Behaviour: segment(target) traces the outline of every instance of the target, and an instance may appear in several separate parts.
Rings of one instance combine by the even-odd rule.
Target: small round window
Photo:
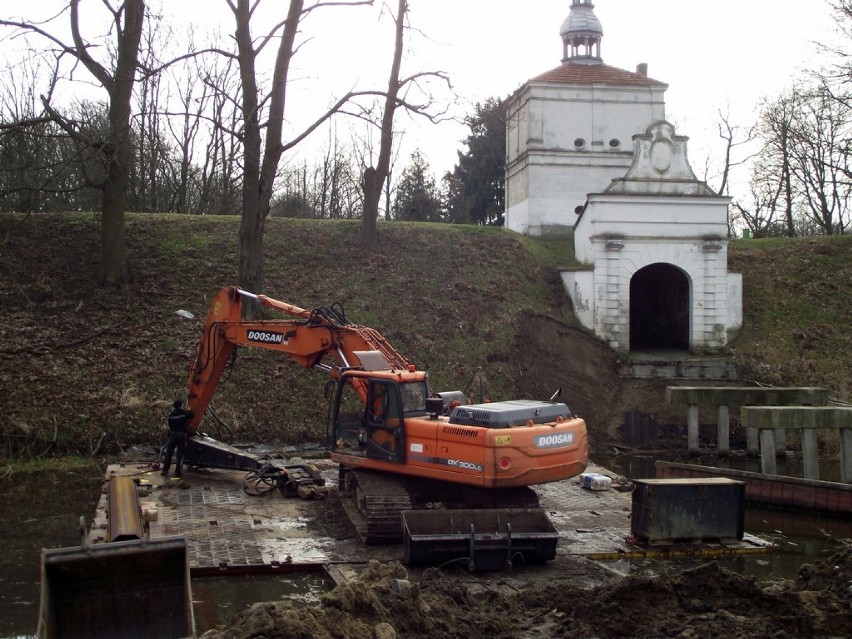
[[[586,145],[586,141],[582,138],[577,138],[574,140],[574,144],[576,148],[584,148]]]
[[[609,146],[614,149],[615,149],[619,148],[621,143],[618,139],[612,138],[609,142]]]

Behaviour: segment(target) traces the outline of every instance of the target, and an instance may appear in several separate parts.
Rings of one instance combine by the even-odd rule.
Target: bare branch
[[[87,46],[82,39],[79,28],[79,12],[78,10],[79,0],[71,0],[71,25],[72,37],[75,44],[75,49],[72,53],[80,60],[89,71],[104,87],[108,92],[112,90],[114,82],[114,78],[98,63],[89,55]]]

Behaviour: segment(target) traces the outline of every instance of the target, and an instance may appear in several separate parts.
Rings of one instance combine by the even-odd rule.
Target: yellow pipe
[[[136,484],[131,477],[112,477],[109,482],[108,489],[108,498],[109,542],[143,539],[144,531],[141,508],[138,499]]]
[[[674,559],[692,557],[706,557],[733,556],[769,553],[771,549],[766,547],[755,547],[751,548],[714,548],[692,549],[676,549],[670,548],[655,550],[642,550],[618,552],[595,552],[583,555],[588,558],[596,560],[643,559]]]

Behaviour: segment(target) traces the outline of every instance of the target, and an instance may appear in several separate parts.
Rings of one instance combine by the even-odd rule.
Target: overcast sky
[[[650,76],[669,85],[666,97],[668,119],[676,125],[678,134],[689,136],[690,159],[697,173],[709,151],[721,154],[715,131],[715,112],[729,109],[734,123],[749,125],[761,97],[775,94],[818,63],[816,42],[833,37],[833,20],[825,0],[595,0],[595,12],[603,27],[602,56],[606,64],[633,71],[638,63],[647,63]],[[456,115],[470,113],[472,104],[493,97],[506,97],[531,78],[561,64],[562,47],[559,30],[570,11],[570,0],[410,0],[410,23],[418,32],[408,34],[402,75],[437,70],[448,72],[458,97],[453,106]],[[288,134],[292,138],[337,98],[350,89],[383,89],[387,83],[393,35],[389,16],[380,17],[381,0],[373,7],[334,7],[315,12],[302,24],[302,46],[294,62],[287,104]],[[397,119],[397,129],[404,131],[401,161],[404,166],[412,149],[423,150],[438,178],[453,167],[467,129],[460,124],[419,125],[402,116]],[[174,23],[180,49],[181,21],[192,21],[197,38],[218,27],[225,38],[233,31],[233,18],[223,0],[148,0],[153,10],[161,1],[163,13]],[[282,0],[264,0],[253,30],[256,35],[284,17],[287,3]],[[49,10],[65,0],[39,0],[35,6],[3,1],[5,17]],[[99,0],[82,0],[81,17],[104,14]],[[306,154],[328,139],[328,131],[316,135],[299,153]],[[351,136],[350,125],[338,124],[339,137]]]
[[[748,125],[760,98],[777,93],[818,63],[816,41],[824,42],[835,33],[831,13],[824,0],[595,0],[595,12],[604,29],[601,53],[606,64],[633,71],[638,63],[647,62],[650,76],[669,85],[666,97],[668,119],[676,125],[679,134],[690,136],[690,160],[698,166],[716,144],[715,112],[729,109],[735,123]],[[529,79],[561,64],[562,45],[558,30],[570,12],[571,0],[411,0],[411,24],[423,33],[409,36],[412,49],[405,54],[403,75],[420,70],[442,70],[448,72],[460,97],[459,110],[469,112],[469,104],[495,96],[507,96]],[[379,29],[374,10],[334,10],[307,22],[304,29],[317,37],[303,50],[302,71],[318,82],[329,83],[338,94],[357,78],[385,82],[389,66],[388,47],[392,38],[387,22]],[[439,176],[452,168],[466,128],[452,125],[418,128],[403,120],[399,124],[406,129],[405,148],[421,147]],[[335,49],[334,42],[358,43],[349,48]],[[299,108],[294,100],[288,105],[294,112]]]

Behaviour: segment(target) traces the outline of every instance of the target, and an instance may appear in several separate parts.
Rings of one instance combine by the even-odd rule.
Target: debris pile
[[[847,548],[820,562],[803,567],[797,580],[758,584],[754,579],[723,569],[713,562],[680,573],[652,578],[626,577],[615,583],[587,589],[571,585],[532,585],[514,594],[503,588],[472,589],[464,582],[433,568],[414,581],[400,563],[371,562],[355,581],[336,587],[315,606],[300,609],[286,602],[258,603],[236,616],[225,628],[207,631],[202,639],[294,638],[401,639],[446,639],[481,636],[507,639],[661,637],[683,638],[721,636],[736,639],[763,637],[785,638],[852,636],[852,548]]]

